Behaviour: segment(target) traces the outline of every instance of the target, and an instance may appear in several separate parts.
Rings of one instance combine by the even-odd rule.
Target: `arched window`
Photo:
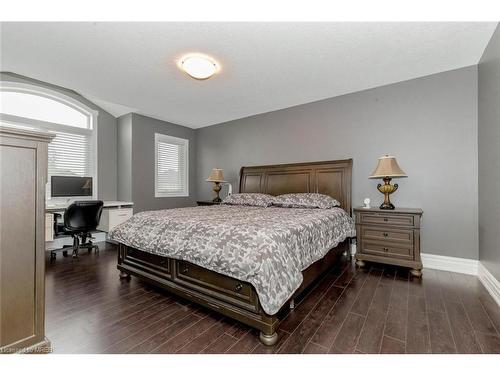
[[[2,123],[7,123],[11,125],[29,127],[45,130],[56,134],[54,140],[49,144],[48,167],[49,181],[47,198],[50,199],[50,180],[52,175],[93,177],[93,196],[97,197],[97,146],[96,142],[97,124],[97,112],[89,108],[75,99],[55,91],[32,85],[14,82],[2,81],[0,85],[0,114]]]

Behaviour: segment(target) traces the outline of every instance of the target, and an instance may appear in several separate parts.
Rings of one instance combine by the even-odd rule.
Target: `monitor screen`
[[[92,177],[64,176],[51,176],[51,197],[60,197],[83,196],[92,196]]]

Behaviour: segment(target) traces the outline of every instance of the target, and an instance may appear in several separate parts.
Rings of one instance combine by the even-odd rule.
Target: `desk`
[[[103,208],[129,208],[133,207],[134,202],[116,201],[103,201]],[[64,210],[73,202],[66,202],[68,203],[56,204],[47,204],[46,207],[45,212],[47,213],[64,212]]]
[[[103,211],[101,216],[100,223],[96,230],[107,233],[116,226],[130,218],[133,214],[133,202],[117,201],[103,201]],[[45,211],[45,242],[53,242],[47,246],[48,249],[59,248],[67,242],[71,242],[71,238],[54,238],[54,214],[57,213],[64,214],[65,209],[73,202],[65,202],[67,203],[49,204],[47,205]],[[101,241],[105,241],[105,233],[102,233],[97,239]]]

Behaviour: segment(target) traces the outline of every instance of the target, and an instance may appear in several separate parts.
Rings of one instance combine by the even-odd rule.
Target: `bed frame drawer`
[[[164,257],[146,252],[131,248],[125,248],[122,254],[123,258],[122,262],[127,265],[140,269],[154,273],[161,277],[166,278],[164,277],[171,278],[171,267],[170,260]]]
[[[176,260],[174,278],[177,283],[186,284],[193,288],[205,291],[210,290],[215,298],[228,301],[235,303],[252,311],[257,311],[258,307],[258,299],[253,287],[251,284],[206,269],[185,261]]]

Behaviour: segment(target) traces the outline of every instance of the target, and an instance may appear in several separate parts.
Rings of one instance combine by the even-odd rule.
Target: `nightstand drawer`
[[[412,260],[414,256],[413,253],[413,245],[399,245],[392,242],[386,241],[385,243],[382,241],[371,241],[363,240],[362,244],[361,253],[387,257],[396,258],[408,259]]]
[[[360,213],[361,224],[391,225],[402,226],[407,226],[411,227],[414,226],[414,215],[398,215],[372,213]]]
[[[361,229],[362,233],[361,234],[364,240],[386,241],[386,243],[390,243],[394,245],[403,244],[401,245],[413,246],[414,238],[413,230],[404,229],[400,229],[389,227],[382,228],[375,226],[362,226]]]

